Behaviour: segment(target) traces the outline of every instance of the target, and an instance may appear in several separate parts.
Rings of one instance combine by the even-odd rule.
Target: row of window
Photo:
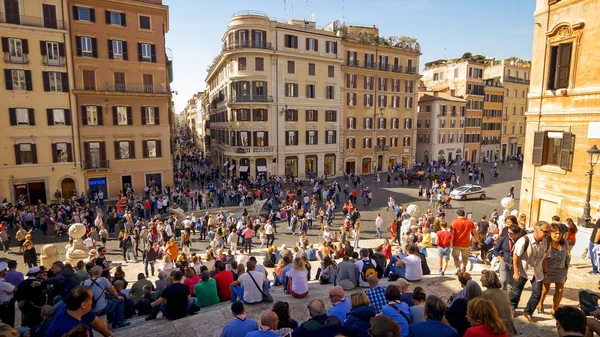
[[[501,127],[502,123],[482,123],[482,130],[491,130],[489,131],[497,130],[501,130]]]
[[[512,97],[514,98],[518,98],[518,90],[514,88]],[[527,94],[525,90],[521,90],[521,98],[525,99],[527,96]],[[507,98],[511,97],[510,94],[510,89],[506,89],[506,96]]]
[[[76,6],[72,6],[73,15],[73,19],[77,21],[84,22],[96,22],[95,8]],[[105,20],[106,24],[116,26],[120,26],[125,27],[127,23],[126,17],[127,19],[126,13],[114,11],[105,10]],[[151,20],[150,16],[142,15],[138,15],[138,28],[144,30],[151,30]]]
[[[285,44],[284,44],[286,48],[290,48],[297,49],[299,48],[298,41],[298,36],[289,34],[285,34],[284,38]],[[319,50],[319,40],[314,38],[306,38],[304,47],[307,51],[311,51],[318,52]],[[338,50],[336,41],[325,41],[326,53],[331,53],[337,55],[337,50]]]
[[[364,53],[364,68],[377,68],[377,61],[379,64],[379,70],[390,70],[400,72],[402,71],[402,66],[399,57],[394,57],[390,64],[388,55],[378,55],[378,59],[376,59],[374,54],[370,53]],[[351,66],[360,66],[358,52],[351,50],[347,51],[347,64]],[[412,73],[416,72],[412,59],[407,59],[406,70]]]
[[[357,129],[356,122],[356,117],[347,117],[346,129]],[[365,117],[363,120],[363,129],[373,129],[373,118],[369,117]],[[383,117],[379,117],[377,120],[377,129],[387,129],[387,118]],[[391,129],[399,129],[399,118],[391,118]],[[412,118],[404,118],[404,129],[412,129]]]
[[[104,125],[104,119],[101,106],[91,105],[81,106],[82,121],[82,125],[93,126]],[[133,125],[133,114],[132,107],[126,106],[112,106],[113,118],[113,125]],[[142,106],[140,113],[141,125],[160,125],[160,119],[159,108],[154,106]]]
[[[299,97],[298,83],[285,83],[285,97]],[[305,92],[305,98],[311,98],[313,99],[317,98],[316,93],[316,84],[307,84]],[[327,85],[325,88],[325,99],[335,99],[335,87]]]
[[[516,126],[514,125],[512,125],[511,128],[512,133],[510,134],[515,135],[516,133]],[[519,126],[519,133],[517,134],[522,135],[523,133],[523,125]],[[507,125],[504,125],[503,130],[503,134],[507,135]]]
[[[76,36],[76,55],[80,57],[87,57],[98,58],[98,43],[97,38],[88,36]],[[106,44],[107,56],[110,59],[129,60],[128,53],[128,43],[124,40],[108,39]],[[143,43],[137,42],[138,62],[150,62],[155,63],[157,62],[156,55],[156,44]]]
[[[35,112],[33,108],[9,108],[9,118],[11,126],[32,126],[36,125]],[[58,126],[71,125],[71,113],[69,109],[57,108],[46,108],[47,116],[47,126]]]
[[[484,99],[485,102],[495,102],[502,103],[504,100],[504,96],[503,95],[489,94],[485,94]]]
[[[447,116],[448,112],[448,106],[446,105],[440,105],[440,113],[439,111],[440,116]],[[450,107],[450,114],[453,118],[457,116],[457,106],[453,105],[451,106]],[[466,112],[466,106],[460,106],[460,109],[461,117],[464,117]],[[425,105],[425,112],[430,113],[428,112],[432,112],[432,106],[430,105]],[[420,111],[420,106],[419,109]]]
[[[29,63],[28,56],[30,52],[30,48],[27,39],[12,37],[2,37],[1,40],[2,46],[2,50],[5,54],[4,60],[8,63],[23,64]],[[43,57],[42,63],[47,66],[65,66],[65,56],[66,56],[64,43],[52,41],[40,41],[40,53]]]
[[[399,137],[395,136],[389,138],[389,144],[386,144],[386,137],[376,137],[376,146],[380,148],[385,147],[389,145],[389,147],[395,148],[399,146]],[[345,146],[348,150],[352,149],[356,149],[356,137],[347,137]],[[373,148],[372,137],[364,137],[362,143],[362,149],[369,149]],[[404,136],[402,146],[411,146],[411,136]]]
[[[496,136],[491,136],[487,137],[482,137],[481,145],[491,145],[500,144],[501,142],[500,137]]]
[[[395,108],[400,108],[400,104],[401,96],[391,96],[391,99],[388,105],[388,96],[384,95],[378,95],[377,98],[378,100],[376,105],[380,108],[384,108],[388,107]],[[366,107],[372,107],[374,103],[374,94],[363,94],[363,105]],[[348,106],[357,106],[357,93],[348,92],[346,97]],[[414,98],[413,96],[404,96],[404,108],[413,108]]]
[[[12,69],[4,69],[5,85],[7,91],[32,91],[33,87],[32,74],[30,70]],[[44,91],[49,92],[69,92],[69,85],[67,73],[61,72],[51,72],[43,71],[42,74]]]
[[[14,145],[15,155],[15,162],[17,165],[28,164],[38,164],[37,147],[35,143],[20,143]],[[62,163],[73,162],[73,157],[72,144],[65,142],[56,142],[51,144],[51,149],[53,163]]]
[[[484,109],[483,112],[483,117],[487,117],[491,118],[498,117],[502,117],[502,110],[492,109]]]
[[[389,88],[393,92],[401,92],[401,80],[397,79],[390,79],[383,77],[379,77],[378,85],[377,89],[380,91],[388,91]],[[357,89],[358,75],[352,74],[347,74],[346,83],[347,87]],[[363,88],[366,90],[374,90],[374,76],[364,76],[363,83]],[[404,93],[413,93],[414,89],[413,80],[404,80]]]

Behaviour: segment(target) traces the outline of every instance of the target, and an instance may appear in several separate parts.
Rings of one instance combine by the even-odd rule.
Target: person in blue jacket
[[[442,322],[446,309],[445,303],[438,297],[434,295],[430,295],[426,297],[424,313],[425,321],[419,323],[413,324],[409,326],[409,337],[427,337],[431,336],[442,337],[458,337],[458,333],[456,329]]]
[[[364,292],[352,294],[350,299],[352,306],[352,310],[346,315],[346,319],[343,323],[342,327],[342,331],[345,336],[352,337],[370,337],[368,331],[371,326],[370,322],[371,318],[375,317],[376,313],[374,308],[370,306],[370,301]]]

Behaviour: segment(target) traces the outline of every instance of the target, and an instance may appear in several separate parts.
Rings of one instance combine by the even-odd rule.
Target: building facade
[[[130,187],[137,192],[142,191],[146,185],[153,185],[160,188],[173,184],[173,168],[171,158],[169,114],[171,95],[168,72],[170,60],[166,57],[165,34],[168,30],[168,7],[162,4],[162,0],[105,0],[75,0],[69,2],[70,42],[73,61],[73,93],[75,97],[74,109],[79,126],[76,130],[85,179],[85,189],[91,193],[103,190],[105,197],[116,197],[120,191]]]
[[[73,196],[73,192],[85,190],[82,171],[76,163],[80,160],[78,143],[74,137],[74,131],[78,126],[74,105],[70,97],[72,64],[69,56],[70,42],[68,34],[68,23],[63,12],[66,2],[61,0],[28,1],[18,0],[7,0],[0,3],[0,34],[3,56],[2,63],[4,82],[0,89],[0,110],[4,116],[0,120],[0,148],[3,154],[0,164],[0,198],[15,202],[20,199],[28,205],[53,200],[57,190],[65,197]]]
[[[213,162],[231,174],[243,177],[256,177],[262,175],[285,175],[306,178],[313,175],[335,175],[340,173],[338,137],[340,112],[340,65],[342,61],[340,39],[333,31],[318,28],[315,23],[298,20],[278,22],[259,12],[240,12],[233,16],[224,35],[222,53],[216,57],[206,79],[209,103],[210,149]]]
[[[494,79],[486,79],[484,82],[484,106],[482,122],[482,130],[481,151],[482,159],[486,161],[496,161],[501,160],[500,147],[501,142],[502,118],[504,94],[504,90],[501,81]]]
[[[525,115],[527,124],[524,151],[523,178],[520,199],[520,212],[528,215],[531,224],[541,220],[549,220],[552,215],[559,215],[561,219],[581,217],[584,212],[589,177],[586,173],[590,170],[588,149],[600,143],[600,76],[600,66],[594,57],[600,45],[595,37],[600,29],[600,22],[596,19],[600,13],[599,1],[558,1],[536,0],[534,38],[528,108]],[[594,174],[591,189],[591,216],[597,218],[598,201],[597,197],[600,190],[600,180]]]
[[[341,140],[343,159],[343,169],[345,173],[369,174],[377,170],[387,172],[397,163],[404,167],[411,167],[416,158],[416,127],[414,123],[417,110],[420,48],[418,44],[410,45],[390,41],[379,41],[366,38],[370,36],[379,38],[379,30],[375,27],[346,26],[341,31],[344,61],[341,66],[342,82],[342,111],[339,123],[342,131]]]
[[[417,132],[416,161],[420,163],[428,164],[432,161],[437,161],[441,163],[449,164],[453,161],[460,162],[464,151],[464,127],[467,101],[461,98],[452,96],[447,93],[434,92],[420,92],[419,96],[417,120]]]
[[[526,124],[525,113],[528,108],[528,99],[527,94],[529,90],[531,62],[515,58],[511,58],[500,60],[492,60],[487,63],[484,73],[485,78],[492,78],[501,83],[504,89],[504,96],[501,132],[501,158],[507,158],[518,155],[523,154],[525,139],[525,130]]]
[[[464,131],[464,146],[462,159],[468,162],[478,163],[482,160],[481,151],[481,138],[484,98],[483,72],[485,65],[485,61],[483,57],[473,57],[469,55],[464,55],[463,58],[450,60],[439,60],[431,62],[425,65],[425,69],[422,74],[422,81],[428,90],[441,91],[449,91],[451,96],[461,97],[467,100],[466,109]]]

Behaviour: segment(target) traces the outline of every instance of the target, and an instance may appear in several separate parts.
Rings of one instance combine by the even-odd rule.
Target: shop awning
[[[265,166],[257,166],[257,171],[260,172],[267,172],[267,167]]]
[[[240,172],[248,172],[249,168],[249,166],[240,166],[239,171]]]
[[[231,171],[235,169],[235,165],[233,165],[228,169]]]

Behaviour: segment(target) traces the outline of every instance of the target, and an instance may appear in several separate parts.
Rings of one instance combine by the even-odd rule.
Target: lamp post
[[[598,162],[600,158],[600,150],[595,144],[589,149],[587,151],[589,158],[590,169],[587,173],[589,177],[588,186],[585,205],[583,212],[583,216],[579,218],[579,225],[586,227],[591,227],[591,208],[590,204],[592,184],[593,177],[594,171],[594,167]]]

